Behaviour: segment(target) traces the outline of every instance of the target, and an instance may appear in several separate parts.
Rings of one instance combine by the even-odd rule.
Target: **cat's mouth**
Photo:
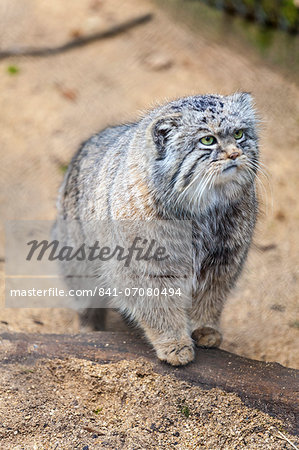
[[[234,170],[239,166],[235,163],[231,163],[230,165],[226,166],[223,170],[223,172],[227,172],[233,170]]]

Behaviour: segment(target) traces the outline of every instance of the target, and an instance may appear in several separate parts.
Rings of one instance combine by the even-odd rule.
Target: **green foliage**
[[[255,0],[244,0],[244,4],[251,9],[253,9],[256,3]]]
[[[187,419],[190,415],[190,410],[188,406],[185,405],[181,407],[181,412]]]
[[[9,65],[7,68],[7,72],[11,75],[15,75],[19,73],[20,71],[19,67],[15,65]]]
[[[93,412],[97,415],[102,411],[103,407],[98,407],[100,408],[95,409]]]
[[[185,399],[181,400],[180,400],[177,405],[180,412],[182,414],[187,418],[190,416],[190,409],[185,403]]]
[[[65,164],[61,164],[59,167],[59,169],[63,174],[67,171],[68,167],[69,166]]]
[[[293,0],[284,0],[282,3],[281,9],[281,13],[283,17],[287,20],[288,24],[293,27],[298,26],[299,20],[299,13],[298,9],[294,4]]]
[[[23,368],[25,369],[21,370],[20,374],[24,374],[35,373],[36,369],[34,368]]]
[[[274,32],[272,29],[258,28],[255,35],[256,43],[258,47],[261,51],[262,53],[270,47],[273,41],[274,36]]]
[[[242,3],[244,7],[241,13],[241,8],[235,9],[235,14],[225,14],[226,0],[155,0],[159,5],[165,7],[178,22],[186,22],[193,31],[203,35],[207,41],[217,43],[225,42],[227,46],[242,52],[248,51],[248,54],[262,56],[262,63],[274,65],[297,83],[299,82],[299,13],[292,0],[232,0],[235,5]],[[295,26],[288,25],[285,19],[280,18],[278,22],[272,26],[265,26],[263,21],[257,21],[255,13],[256,8],[262,9],[263,1],[267,1],[268,8],[279,12],[279,8],[283,10],[288,6],[294,15],[293,22],[297,21]],[[287,29],[293,33],[286,33]],[[247,12],[243,13],[245,8]]]
[[[216,8],[236,13],[256,21],[259,23],[281,28],[285,30],[298,30],[299,22],[299,8],[294,4],[294,0],[201,0],[205,3]]]

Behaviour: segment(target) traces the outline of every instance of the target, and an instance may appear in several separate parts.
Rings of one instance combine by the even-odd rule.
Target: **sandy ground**
[[[243,52],[210,42],[202,33],[193,34],[184,24],[174,24],[170,17],[147,0],[69,0],[48,2],[44,0],[1,0],[1,48],[7,48],[16,45],[57,45],[77,35],[103,29],[131,17],[150,11],[155,12],[155,19],[150,23],[120,36],[63,54],[44,58],[14,58],[0,62],[1,177],[0,181],[1,219],[54,219],[57,191],[63,176],[63,169],[81,142],[106,125],[134,119],[141,111],[167,99],[195,93],[215,92],[226,94],[238,90],[251,91],[255,97],[258,110],[263,120],[261,135],[262,158],[269,174],[269,182],[262,178],[266,192],[261,188],[262,208],[253,246],[245,271],[237,288],[227,302],[222,319],[224,337],[223,348],[248,357],[276,362],[299,369],[298,260],[298,229],[299,205],[297,200],[299,187],[298,173],[299,159],[298,145],[299,101],[299,88],[278,72],[266,67],[261,59],[247,55],[245,48]],[[76,312],[59,309],[14,309],[4,308],[4,294],[0,311],[0,331],[61,332],[78,332],[78,322]],[[4,278],[4,236],[2,233],[0,253],[2,282]],[[18,67],[18,73],[12,75],[7,68],[12,65]]]
[[[218,389],[206,391],[175,379],[171,377],[155,373],[150,363],[142,359],[135,361],[124,361],[102,366],[91,362],[78,359],[46,361],[41,361],[32,367],[13,366],[9,365],[4,367],[0,392],[0,413],[4,418],[0,425],[1,448],[27,449],[105,449],[228,449],[280,449],[291,448],[286,439],[296,444],[298,440],[284,431],[284,424],[256,410],[247,408],[235,394],[225,393]]]

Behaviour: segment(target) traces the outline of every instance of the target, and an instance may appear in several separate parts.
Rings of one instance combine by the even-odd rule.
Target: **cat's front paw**
[[[182,341],[172,341],[158,345],[156,348],[157,355],[160,360],[165,361],[170,364],[175,366],[185,365],[194,360],[194,350],[192,342],[188,340]]]
[[[195,343],[198,347],[204,347],[208,348],[215,347],[219,347],[222,341],[222,337],[221,333],[217,330],[211,327],[206,326],[208,327],[201,327],[196,329],[192,334],[192,338],[194,339]]]

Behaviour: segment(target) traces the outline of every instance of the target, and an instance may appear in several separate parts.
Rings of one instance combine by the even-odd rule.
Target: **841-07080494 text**
[[[29,289],[10,289],[9,293],[11,297],[21,296],[26,297],[40,297],[44,296],[55,297],[63,297],[67,296],[74,297],[78,296],[81,297],[100,296],[115,297],[122,296],[129,297],[134,296],[138,297],[151,296],[157,297],[160,296],[183,296],[180,288],[176,289],[172,288],[164,288],[160,290],[159,288],[146,288],[140,287],[124,288],[121,292],[116,288],[108,288],[106,289],[97,287],[94,289],[81,289],[73,290],[75,289],[66,290],[55,287],[44,289],[33,288]]]

